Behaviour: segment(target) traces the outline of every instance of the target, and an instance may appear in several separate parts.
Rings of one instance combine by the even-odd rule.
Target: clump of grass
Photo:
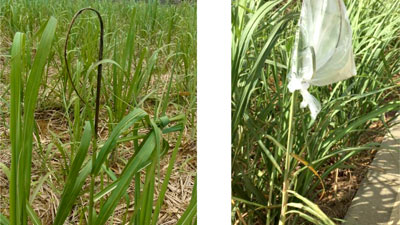
[[[379,3],[374,1],[346,1],[353,32],[353,43],[358,74],[353,78],[327,87],[311,89],[312,94],[323,101],[323,107],[316,120],[312,122],[308,110],[292,109],[292,102],[299,100],[297,95],[292,97],[287,88],[287,74],[297,21],[300,9],[300,2],[275,0],[257,4],[251,1],[233,1],[232,11],[232,175],[233,212],[231,221],[249,224],[277,224],[282,220],[287,224],[303,224],[307,223],[322,224],[336,224],[335,218],[328,218],[314,202],[323,194],[323,181],[336,169],[344,167],[347,160],[363,151],[380,148],[380,143],[362,143],[359,135],[368,130],[372,123],[379,121],[387,127],[391,126],[391,120],[385,119],[385,114],[399,108],[399,78],[400,66],[398,61],[400,40],[398,36],[400,21],[396,15],[400,14],[397,1],[388,1]],[[288,199],[282,199],[284,195],[282,187],[285,182]]]

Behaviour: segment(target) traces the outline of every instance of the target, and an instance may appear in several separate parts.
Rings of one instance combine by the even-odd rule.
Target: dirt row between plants
[[[369,171],[374,170],[381,170],[381,168],[373,163],[378,151],[377,150],[361,151],[360,153],[346,162],[344,168],[334,170],[325,181],[325,185],[327,189],[326,194],[323,199],[317,200],[316,202],[323,211],[331,218],[345,219],[346,216],[358,192],[362,188]],[[387,138],[387,131],[381,122],[375,122],[370,127],[370,131],[366,132],[361,135],[361,143],[374,142],[384,142]],[[386,114],[385,118],[387,122],[394,117],[396,112]],[[396,122],[392,122],[392,124],[398,123],[400,117],[398,117]],[[358,223],[357,225],[370,225],[368,224]],[[365,214],[365,210],[361,212]],[[333,159],[332,163],[336,161]],[[342,222],[338,222],[339,225]]]

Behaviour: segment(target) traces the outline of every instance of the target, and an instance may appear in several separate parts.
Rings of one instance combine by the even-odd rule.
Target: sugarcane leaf
[[[29,217],[31,221],[34,225],[42,225],[42,224],[39,217],[37,215],[32,208],[28,202],[26,205],[27,212]]]
[[[9,225],[10,224],[8,219],[2,214],[0,212],[0,225]]]
[[[94,174],[98,174],[102,164],[104,163],[108,155],[116,145],[119,137],[122,132],[130,127],[135,123],[139,121],[149,114],[142,110],[143,109],[136,108],[135,109],[122,119],[113,130],[97,156],[96,161],[94,167]]]
[[[77,184],[79,186],[79,178],[78,174],[86,157],[90,144],[92,137],[92,129],[90,123],[86,120],[85,124],[81,142],[76,155],[73,161],[62,193],[60,202],[55,219],[54,224],[64,224],[65,220],[69,214],[80,190],[74,190]]]
[[[21,211],[18,207],[17,198],[18,200],[17,189],[17,172],[21,142],[22,142],[21,137],[21,104],[22,82],[23,57],[24,48],[25,44],[25,36],[23,33],[17,32],[14,37],[11,52],[11,79],[10,86],[11,90],[10,109],[10,128],[11,150],[11,169],[9,178],[10,180],[10,220],[12,224],[16,224],[18,219],[18,214],[20,215]]]
[[[260,139],[258,142],[258,144],[261,148],[268,158],[272,163],[279,173],[282,174],[282,171],[279,165],[276,161],[274,157],[271,153],[265,146],[261,141]]]
[[[121,175],[118,179],[118,184],[115,188],[111,193],[110,197],[109,197],[101,208],[98,217],[95,222],[95,224],[102,225],[106,223],[109,218],[112,214],[115,208],[119,202],[121,198],[126,191],[133,177],[138,171],[141,164],[149,159],[155,148],[156,144],[155,136],[155,132],[151,130],[151,132],[141,144],[139,149],[137,153],[130,159],[128,163],[125,167]]]
[[[189,225],[196,224],[195,217],[196,219],[197,213],[197,177],[193,188],[191,200],[188,207],[187,207],[185,211],[180,218],[177,223],[177,225]]]
[[[32,152],[34,120],[34,112],[37,101],[44,68],[46,64],[51,51],[51,48],[56,29],[57,21],[53,16],[48,21],[41,38],[27,82],[24,98],[24,106],[23,125],[21,137],[22,137],[21,142],[22,143],[21,150],[18,154],[19,160],[17,164],[18,165],[17,174],[17,180],[18,184],[17,189],[17,211],[16,220],[22,221],[22,223],[26,223],[27,217],[26,206],[25,208],[26,202],[29,199],[30,189]]]
[[[156,224],[158,220],[159,213],[163,204],[164,199],[167,189],[171,174],[172,174],[173,167],[175,163],[177,154],[180,146],[183,134],[183,131],[181,131],[178,138],[173,151],[170,159],[165,177],[160,191],[156,205],[153,215],[152,220],[152,225]]]

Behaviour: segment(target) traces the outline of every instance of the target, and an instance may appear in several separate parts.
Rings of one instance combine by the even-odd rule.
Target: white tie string
[[[292,76],[288,85],[289,91],[292,93],[297,90],[299,90],[302,96],[303,100],[300,105],[301,108],[304,108],[308,106],[309,110],[310,110],[312,119],[315,120],[321,109],[321,105],[319,101],[312,95],[308,92],[308,87],[309,89],[310,85],[307,81],[302,78],[298,78],[297,76]]]

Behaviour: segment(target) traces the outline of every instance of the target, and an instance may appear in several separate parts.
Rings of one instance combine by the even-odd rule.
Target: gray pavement
[[[390,148],[386,148],[378,151],[365,178],[362,182],[350,207],[345,218],[346,222],[342,225],[400,225],[400,124],[398,124],[391,128],[391,132],[395,139],[391,135],[387,134],[382,144],[384,146],[390,146]],[[400,118],[397,118],[396,124],[400,122]]]

